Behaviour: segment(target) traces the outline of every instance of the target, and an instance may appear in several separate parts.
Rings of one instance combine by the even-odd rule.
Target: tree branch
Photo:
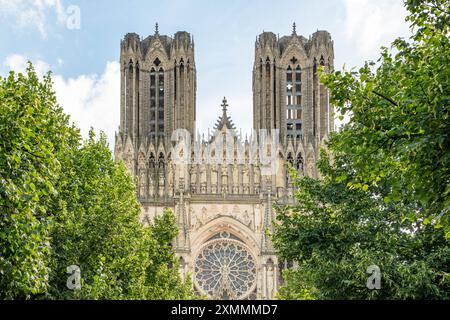
[[[390,98],[374,90],[372,90],[373,93],[382,98],[386,100],[395,106],[399,107],[398,106],[398,103],[397,103]]]

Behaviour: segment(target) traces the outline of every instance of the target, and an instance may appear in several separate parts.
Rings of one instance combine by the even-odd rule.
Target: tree
[[[351,157],[351,161],[357,173],[349,184],[355,188],[365,188],[369,185],[376,185],[381,180],[389,180],[391,191],[384,200],[401,203],[404,199],[419,200],[423,206],[420,211],[410,212],[409,218],[431,224],[438,228],[445,228],[447,237],[450,237],[450,57],[450,2],[443,0],[409,0],[405,2],[410,14],[407,18],[414,32],[410,42],[403,39],[396,39],[392,45],[395,55],[384,48],[378,65],[369,62],[358,71],[343,72],[339,71],[322,76],[323,83],[330,89],[330,100],[341,114],[349,114],[351,119],[331,145],[329,150],[342,152]]]
[[[51,75],[46,75],[41,82],[30,64],[26,75],[11,73],[6,79],[0,77],[0,299],[34,299],[38,298],[57,299],[187,299],[193,297],[189,280],[183,282],[178,272],[177,262],[170,244],[177,234],[175,218],[169,210],[155,220],[152,225],[146,227],[139,221],[140,205],[136,197],[135,185],[122,162],[115,163],[103,133],[97,141],[92,130],[83,145],[78,130],[69,124],[69,119],[58,105],[52,88]],[[67,267],[77,265],[81,270],[81,290],[70,290],[67,286]]]
[[[166,210],[162,216],[156,217],[153,223],[150,227],[151,234],[156,240],[156,245],[152,247],[152,253],[151,251],[152,260],[147,269],[147,278],[146,282],[149,287],[148,299],[156,300],[161,299],[165,300],[180,299],[196,299],[191,289],[192,285],[190,276],[187,277],[184,285],[180,284],[179,266],[174,254],[172,246],[172,242],[175,238],[179,231],[176,224],[176,220],[175,216],[171,210]]]
[[[65,173],[64,179],[59,182],[59,193],[55,201],[56,206],[52,210],[56,217],[54,227],[51,234],[53,247],[50,283],[51,287],[49,298],[115,299],[157,299],[170,298],[185,299],[190,297],[189,284],[184,284],[179,275],[172,249],[169,245],[178,232],[173,215],[169,210],[160,217],[156,218],[152,225],[145,227],[139,220],[141,207],[137,199],[135,186],[123,163],[115,163],[107,144],[106,136],[102,134],[97,142],[92,131],[89,138],[82,147],[68,152],[62,162]],[[77,265],[81,270],[81,290],[68,290],[66,284],[68,276],[65,269],[71,265]]]
[[[52,196],[56,194],[55,182],[61,174],[61,167],[57,155],[61,150],[65,150],[78,134],[74,128],[69,126],[68,118],[57,104],[51,88],[51,79],[49,74],[40,82],[30,63],[26,75],[11,72],[7,78],[0,78],[0,251],[0,298],[28,298],[33,295],[46,290],[48,283],[48,272],[49,232],[51,220],[46,209]]]
[[[309,297],[327,299],[448,299],[450,290],[449,257],[450,220],[449,216],[450,198],[450,128],[449,123],[450,81],[450,37],[450,2],[441,0],[409,0],[405,2],[410,14],[407,19],[411,22],[414,33],[410,42],[402,39],[395,40],[392,45],[394,54],[384,47],[378,63],[369,62],[357,71],[339,71],[321,75],[321,80],[330,89],[330,101],[342,115],[350,114],[350,121],[337,133],[331,135],[327,148],[329,155],[322,151],[318,166],[323,179],[296,178],[298,205],[290,207],[277,207],[279,223],[274,233],[274,243],[283,258],[298,262],[299,268],[286,273],[286,285],[280,291],[281,298],[290,299]],[[366,268],[376,264],[381,270],[381,290],[368,290]]]
[[[332,164],[326,152],[322,152],[318,167],[322,175],[322,180],[295,177],[297,205],[277,208],[279,224],[275,226],[274,244],[282,258],[298,262],[298,269],[288,271],[285,276],[286,284],[280,291],[280,297],[284,299],[303,299],[307,298],[326,299],[448,299],[450,291],[450,248],[442,230],[408,219],[403,219],[404,213],[420,209],[420,202],[386,203],[383,199],[390,191],[390,186],[382,182],[365,190],[347,187],[347,183],[355,178],[355,173],[346,155],[335,155]],[[374,265],[381,269],[381,290],[369,290],[366,285],[369,276],[366,272],[367,268]]]

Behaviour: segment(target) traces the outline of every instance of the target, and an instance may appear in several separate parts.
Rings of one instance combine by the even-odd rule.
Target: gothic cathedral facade
[[[315,164],[321,146],[334,127],[334,109],[329,105],[327,89],[319,82],[318,73],[320,66],[327,72],[333,69],[334,56],[332,39],[328,31],[317,31],[307,39],[296,33],[295,24],[291,35],[280,37],[271,32],[264,32],[256,38],[253,74],[253,134],[246,138],[239,136],[228,112],[226,98],[222,102],[213,134],[205,138],[196,134],[196,71],[193,36],[183,30],[172,36],[160,35],[157,26],[154,34],[142,40],[136,33],[127,33],[121,43],[120,59],[121,67],[120,124],[115,143],[115,157],[122,160],[136,180],[138,196],[142,206],[141,220],[147,224],[169,207],[175,214],[180,233],[173,244],[178,258],[181,277],[191,275],[195,289],[199,294],[216,299],[273,299],[282,282],[281,271],[290,264],[278,258],[269,236],[275,217],[272,203],[292,203],[294,191],[287,169],[289,163],[302,174],[314,177],[318,175]],[[227,150],[218,149],[225,143]]]

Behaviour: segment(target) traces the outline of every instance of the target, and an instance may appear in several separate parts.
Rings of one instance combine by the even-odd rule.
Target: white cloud
[[[52,76],[54,84],[53,88],[56,94],[57,100],[60,105],[70,117],[77,127],[81,129],[82,136],[86,138],[91,127],[93,127],[97,135],[100,130],[105,132],[108,137],[108,141],[112,150],[114,146],[114,135],[119,126],[120,104],[120,66],[118,62],[114,61],[112,62],[107,62],[104,72],[100,75],[94,74],[82,75],[72,78],[66,78],[57,74]],[[18,54],[11,54],[4,60],[3,65],[8,69],[5,71],[13,70],[17,72],[25,72],[28,60],[25,56]],[[41,60],[33,61],[33,66],[40,77],[50,69],[50,65]]]
[[[18,54],[12,54],[7,56],[3,64],[8,70],[12,70],[18,73],[20,72],[24,74],[28,65],[28,60],[25,56]],[[33,65],[38,76],[43,76],[46,72],[50,70],[50,66],[45,62],[41,60],[35,60]]]
[[[393,39],[400,36],[406,36],[410,34],[407,23],[404,20],[407,14],[403,1],[397,0],[380,0],[376,1],[368,0],[344,0],[346,12],[345,27],[346,35],[349,39],[353,39],[359,53],[365,56],[371,56],[378,55],[379,49],[382,45],[389,46]]]
[[[119,62],[108,62],[102,75],[99,76],[95,74],[85,75],[81,75],[75,78],[66,79],[58,74],[53,77],[54,85],[54,89],[59,103],[70,116],[72,121],[80,128],[84,137],[87,137],[90,128],[93,127],[96,133],[103,131],[107,134],[110,147],[113,150],[114,142],[114,133],[118,129],[120,110],[120,67]]]
[[[13,19],[15,22],[14,26],[20,29],[25,29],[29,28],[38,30],[43,38],[47,38],[48,18],[48,14],[56,14],[56,18],[59,24],[64,24],[67,19],[66,11],[60,0],[0,0],[0,20],[4,20]]]

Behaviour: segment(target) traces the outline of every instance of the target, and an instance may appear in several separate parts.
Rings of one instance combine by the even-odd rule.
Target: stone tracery
[[[231,239],[229,233],[223,232],[218,239],[207,242],[202,248],[195,261],[195,282],[201,292],[213,298],[220,299],[243,299],[253,292],[256,285],[256,263],[254,258],[244,244],[237,240]]]

